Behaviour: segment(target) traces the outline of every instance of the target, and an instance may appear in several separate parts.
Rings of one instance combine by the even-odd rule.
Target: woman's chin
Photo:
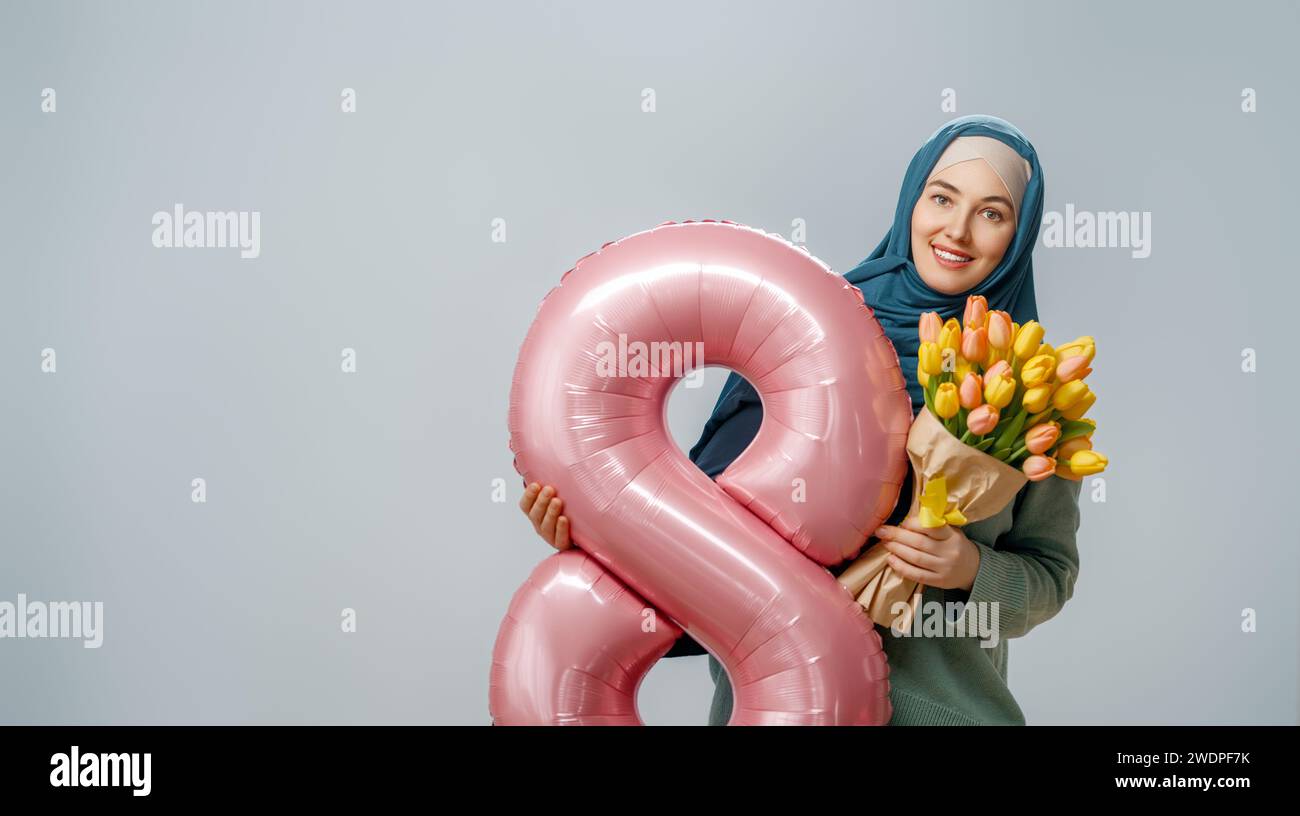
[[[981,281],[987,276],[976,271],[964,270],[959,274],[943,269],[922,269],[918,267],[918,273],[927,286],[939,293],[947,295],[957,295],[970,289]]]

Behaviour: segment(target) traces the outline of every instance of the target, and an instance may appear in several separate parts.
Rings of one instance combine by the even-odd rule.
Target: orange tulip
[[[1060,444],[1055,452],[1055,456],[1059,462],[1068,463],[1073,454],[1080,450],[1088,450],[1092,449],[1092,444],[1089,437],[1084,436],[1072,438]]]
[[[989,379],[995,376],[1012,377],[1013,373],[1009,362],[1005,360],[998,360],[992,366],[988,367],[984,374],[985,382]]]
[[[995,406],[984,404],[972,409],[967,417],[967,426],[970,432],[975,435],[984,435],[994,430],[1000,418],[999,411]]]
[[[1081,355],[1063,359],[1057,367],[1056,371],[1058,382],[1063,383],[1084,379],[1093,370],[1088,366],[1089,361],[1086,356]]]
[[[1040,455],[1028,456],[1022,466],[1022,470],[1031,481],[1040,481],[1055,474],[1057,466],[1056,460],[1051,457]]]
[[[978,374],[970,372],[962,379],[959,391],[961,407],[972,410],[980,406],[983,402],[982,396],[983,388],[983,378]]]
[[[987,354],[988,348],[986,329],[981,326],[975,329],[967,328],[963,331],[961,347],[961,355],[967,360],[974,362],[983,362]]]
[[[1043,454],[1055,444],[1061,433],[1060,425],[1054,421],[1036,425],[1027,432],[1025,438],[1025,448],[1032,454]]]
[[[1013,339],[1012,328],[1012,322],[1009,314],[1004,311],[990,311],[987,316],[988,340],[991,347],[1001,351],[1006,351],[1011,345]]]
[[[1081,481],[1082,476],[1074,474],[1068,461],[1063,458],[1058,458],[1055,473],[1059,477],[1074,481]]]
[[[927,342],[938,343],[940,331],[942,327],[942,320],[937,312],[931,311],[923,314],[919,321],[919,334],[921,342]]]
[[[963,318],[963,324],[967,329],[976,328],[981,328],[985,326],[985,319],[988,312],[988,304],[985,296],[972,295],[968,297]]]

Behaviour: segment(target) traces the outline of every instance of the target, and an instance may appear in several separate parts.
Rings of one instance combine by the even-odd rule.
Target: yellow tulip
[[[924,390],[928,385],[929,376],[925,371],[920,362],[918,360],[917,373],[917,380]]]
[[[1021,380],[1028,389],[1045,383],[1055,374],[1056,362],[1054,357],[1044,354],[1031,357],[1025,362],[1021,370]]]
[[[966,375],[973,372],[973,367],[971,362],[959,357],[956,363],[954,381],[958,383],[964,381]]]
[[[998,349],[989,344],[987,355],[983,362],[983,366],[986,371],[997,362],[1005,358],[1005,352]]]
[[[1054,388],[1052,384],[1041,384],[1026,390],[1023,396],[1022,404],[1030,414],[1036,414],[1046,410]]]
[[[1013,349],[1017,357],[1021,359],[1026,359],[1035,353],[1042,341],[1044,334],[1044,329],[1037,321],[1031,320],[1018,329],[1013,344]]]
[[[1082,450],[1074,453],[1069,459],[1070,470],[1076,475],[1081,476],[1092,475],[1105,469],[1108,464],[1108,459],[1102,454],[1094,450]]]
[[[941,475],[926,481],[918,503],[920,507],[919,518],[923,528],[937,528],[948,524],[965,525],[968,521],[955,505],[949,510],[945,478]]]
[[[1077,356],[1083,356],[1087,361],[1091,362],[1095,355],[1095,342],[1093,336],[1082,336],[1069,343],[1060,346],[1057,350],[1057,358],[1062,361]]]
[[[1056,352],[1050,344],[1042,343],[1037,350],[1034,356],[1045,354],[1052,355],[1055,359],[1056,355]]]
[[[1081,450],[1088,450],[1092,449],[1092,444],[1090,438],[1086,437],[1074,437],[1058,445],[1055,452],[1055,456],[1059,462],[1067,462],[1077,452]]]
[[[1073,407],[1090,391],[1087,384],[1079,379],[1060,386],[1052,396],[1052,405],[1056,410],[1064,412]]]
[[[924,342],[919,345],[918,361],[922,369],[927,375],[939,375],[942,371],[942,356],[939,343]]]
[[[984,396],[986,403],[1000,409],[1005,408],[1013,399],[1016,387],[1015,379],[999,374],[994,374],[990,377],[986,378]]]
[[[946,420],[951,418],[957,414],[960,407],[958,388],[954,383],[948,382],[939,385],[935,394],[933,401],[936,413],[941,418]]]
[[[1062,409],[1062,417],[1069,420],[1080,420],[1096,401],[1096,394],[1089,389],[1075,404],[1067,409]],[[1071,382],[1083,382],[1077,380]]]
[[[952,349],[955,351],[960,349],[962,333],[960,322],[955,318],[950,318],[945,323],[940,332],[938,344],[941,349]]]

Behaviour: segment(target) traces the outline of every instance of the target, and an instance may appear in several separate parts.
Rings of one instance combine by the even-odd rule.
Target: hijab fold
[[[937,311],[942,319],[961,318],[968,295],[984,295],[991,310],[1005,310],[1019,325],[1037,318],[1032,269],[1032,253],[1041,225],[1044,190],[1042,171],[1034,148],[1015,126],[995,116],[976,115],[956,118],[936,130],[911,160],[903,180],[891,229],[872,253],[844,276],[858,287],[895,348],[906,380],[914,416],[924,404],[921,388],[916,378],[919,316],[926,311]],[[938,160],[954,140],[967,135],[995,138],[1009,147],[1029,164],[1022,199],[1017,206],[1017,232],[997,268],[985,279],[967,291],[951,295],[934,290],[922,281],[910,256],[911,213]],[[701,457],[707,452],[708,474],[715,477],[749,445],[758,430],[753,414],[761,411],[761,401],[752,385],[734,371],[728,378],[700,439],[689,453],[692,461],[702,466]],[[751,415],[748,422],[727,423],[743,411]],[[994,165],[1001,178],[1008,168]],[[1009,188],[1019,183],[1003,178]]]

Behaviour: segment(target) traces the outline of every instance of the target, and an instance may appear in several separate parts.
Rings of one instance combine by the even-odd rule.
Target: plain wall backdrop
[[[841,273],[866,256],[888,230],[907,161],[933,131],[953,116],[985,112],[1016,123],[1041,153],[1048,210],[1150,212],[1150,257],[1119,248],[1036,248],[1036,294],[1050,343],[1096,335],[1097,446],[1110,456],[1103,503],[1082,495],[1081,578],[1063,612],[1010,646],[1009,681],[1030,723],[1295,724],[1297,716],[1296,349],[1297,98],[1293,44],[1300,16],[1294,3],[1175,4],[907,3],[6,3],[0,17],[0,339],[0,600],[103,601],[104,645],[86,650],[76,640],[0,639],[0,723],[485,723],[492,643],[512,592],[548,550],[516,507],[521,489],[507,445],[507,399],[515,357],[539,301],[574,261],[605,243],[669,220],[726,218],[787,235],[802,218],[809,250]],[[236,249],[155,249],[151,217],[180,203],[188,209],[261,212],[261,256],[244,260]],[[660,662],[644,684],[640,705],[648,723],[704,723],[712,687],[703,656]],[[677,391],[670,420],[682,447],[693,445],[726,372],[712,369],[707,388]],[[356,610],[357,632],[341,632],[342,609]],[[355,349],[357,372],[341,371],[342,349]],[[207,502],[191,501],[193,479],[206,480]],[[355,89],[356,112],[341,111],[343,88]],[[57,352],[55,374],[40,368],[45,348]],[[492,502],[496,478],[507,482],[507,502]],[[492,241],[493,219],[505,219],[506,241]],[[56,111],[42,111],[43,89],[55,90]],[[1241,631],[1245,609],[1255,610],[1256,632]],[[1244,88],[1254,89],[1257,110],[1242,111]],[[941,110],[944,88],[955,91],[956,111]],[[1242,371],[1244,349],[1255,351],[1257,371]]]

